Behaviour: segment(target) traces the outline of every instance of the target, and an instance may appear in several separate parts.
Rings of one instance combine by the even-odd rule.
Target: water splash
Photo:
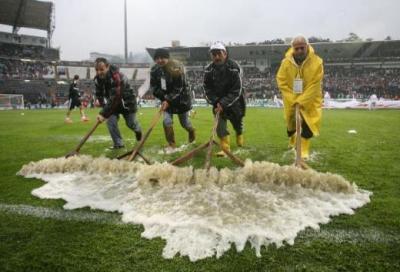
[[[124,222],[144,225],[142,236],[151,239],[159,236],[167,241],[163,253],[164,258],[171,258],[178,254],[189,257],[193,261],[213,256],[219,257],[234,245],[238,251],[242,251],[247,242],[254,248],[258,257],[262,247],[274,244],[279,247],[285,244],[292,245],[298,233],[308,227],[319,230],[319,224],[330,222],[330,217],[341,214],[354,214],[353,210],[369,202],[371,193],[360,189],[340,176],[329,173],[320,173],[313,170],[301,170],[292,166],[282,166],[268,162],[258,162],[246,161],[245,167],[236,169],[221,169],[211,168],[210,172],[190,167],[179,168],[166,163],[158,163],[151,165],[86,156],[78,156],[69,158],[46,159],[24,165],[18,174],[28,177],[35,177],[48,182],[31,193],[41,198],[62,198],[67,202],[63,208],[72,209],[88,206],[94,209],[120,212]]]

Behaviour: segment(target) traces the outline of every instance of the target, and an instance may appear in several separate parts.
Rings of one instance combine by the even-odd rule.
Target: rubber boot
[[[135,131],[135,135],[137,142],[141,141],[142,137],[142,132],[140,131]]]
[[[193,143],[194,142],[196,137],[195,133],[195,129],[193,128],[192,128],[188,130],[188,139],[189,143]]]
[[[244,138],[243,134],[238,134],[240,135],[236,135],[236,142],[238,147],[243,147],[244,145]]]
[[[310,139],[306,139],[302,137],[301,140],[301,157],[303,160],[307,160],[309,159],[310,147]]]
[[[217,157],[225,157],[226,155],[224,151],[223,150],[231,151],[230,150],[230,136],[228,135],[221,138],[220,137],[220,142],[221,152],[220,150],[217,154],[216,152]]]
[[[168,143],[168,146],[172,148],[176,148],[175,138],[174,134],[174,130],[172,126],[170,127],[168,127],[164,126],[164,129],[165,137]]]
[[[297,134],[295,132],[293,135],[289,137],[289,141],[288,146],[289,149],[294,148],[295,148],[296,144],[296,138]]]

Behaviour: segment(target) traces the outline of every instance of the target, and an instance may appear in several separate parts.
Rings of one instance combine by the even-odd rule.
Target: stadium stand
[[[374,93],[386,99],[400,99],[400,68],[377,68],[351,67],[347,68],[342,66],[326,66],[325,70],[324,85],[323,90],[329,92],[332,98],[349,98],[366,99]],[[243,67],[243,87],[248,98],[265,98],[272,99],[274,95],[279,95],[279,93],[275,78],[276,71],[267,70],[262,72],[256,67]],[[202,79],[203,81],[203,71],[198,69],[191,69],[191,67],[187,67],[188,84],[195,93],[196,98],[203,98]]]
[[[374,93],[383,98],[390,99],[400,99],[400,41],[370,41],[368,42],[324,42],[312,44],[318,55],[324,59],[325,66],[324,91],[328,91],[332,98],[351,98],[366,99]],[[230,46],[226,47],[231,58],[240,63],[243,69],[243,86],[247,99],[272,99],[275,95],[280,96],[275,79],[276,72],[283,57],[290,45],[279,43],[250,43],[246,45]],[[203,98],[202,84],[204,67],[209,63],[208,47],[181,47],[179,48],[170,48],[171,56],[177,58],[186,64],[188,81],[190,87],[195,93],[196,98]],[[151,57],[155,49],[147,48]]]
[[[54,7],[52,2],[47,2],[31,0],[3,0],[1,4],[0,17],[0,23],[13,26],[13,33],[0,32],[0,93],[15,94],[23,94],[27,104],[38,104],[63,105],[67,99],[69,82],[74,75],[79,75],[81,84],[80,88],[86,93],[88,97],[92,97],[94,86],[92,80],[95,74],[92,61],[70,61],[60,60],[60,54],[59,49],[51,48],[51,37],[54,30]],[[400,41],[332,42],[326,41],[312,44],[318,54],[324,59],[325,67],[324,90],[329,92],[332,98],[352,98],[367,99],[373,92],[380,97],[392,99],[400,99]],[[247,99],[270,99],[279,94],[275,78],[276,72],[283,57],[289,46],[282,39],[258,43],[248,43],[244,45],[235,45],[227,47],[230,56],[241,64],[243,71],[243,86]],[[209,62],[208,46],[200,47],[170,47],[171,57],[181,60],[186,65],[188,83],[196,98],[204,98],[202,85],[204,68]],[[118,64],[121,70],[128,78],[136,91],[149,77],[149,64]],[[29,27],[47,31],[47,37],[39,37],[17,34],[18,27]],[[153,99],[152,93],[146,92],[142,98],[146,99]],[[149,55],[153,55],[155,49],[147,48]]]

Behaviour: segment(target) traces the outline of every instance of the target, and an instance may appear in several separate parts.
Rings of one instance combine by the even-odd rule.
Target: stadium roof
[[[326,61],[351,60],[356,59],[387,58],[400,58],[400,40],[394,41],[382,41],[360,42],[346,42],[316,43],[312,44],[318,55]],[[226,46],[231,57],[236,60],[262,60],[272,65],[280,63],[290,45],[286,44],[276,44],[269,45],[261,44],[257,45]],[[199,62],[210,61],[209,47],[177,47],[169,48],[171,56],[185,62]],[[151,58],[154,54],[156,48],[146,48]]]
[[[32,28],[36,29],[43,30],[50,32],[52,31],[52,21],[53,3],[33,0],[0,0],[0,24],[3,24],[13,26],[14,29],[21,27]]]

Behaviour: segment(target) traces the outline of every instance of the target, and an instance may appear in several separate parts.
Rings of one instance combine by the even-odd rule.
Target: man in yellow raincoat
[[[323,69],[323,62],[321,58],[315,54],[314,50],[309,44],[307,39],[301,35],[293,39],[291,48],[287,52],[282,62],[276,77],[278,86],[283,96],[284,112],[289,140],[289,147],[295,147],[296,131],[296,123],[295,112],[296,104],[300,104],[300,110],[302,119],[301,148],[301,157],[308,160],[310,151],[310,139],[314,136],[319,136],[322,111],[322,91]]]

